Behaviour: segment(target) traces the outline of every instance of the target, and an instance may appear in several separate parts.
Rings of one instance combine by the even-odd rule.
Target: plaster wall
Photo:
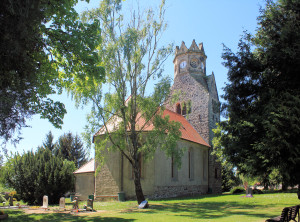
[[[75,186],[75,192],[76,196],[79,196],[79,199],[82,200],[87,200],[89,195],[93,195],[94,193],[94,188],[95,176],[94,172],[90,172],[92,173],[87,173],[75,174],[76,181]]]

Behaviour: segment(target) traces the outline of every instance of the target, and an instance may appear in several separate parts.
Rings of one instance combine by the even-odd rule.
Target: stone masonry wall
[[[180,91],[179,101],[175,104],[171,104],[171,96],[166,103],[166,108],[176,112],[176,104],[179,103],[183,104],[183,102],[187,103],[190,99],[191,103],[191,113],[186,116],[188,121],[190,122],[195,129],[203,138],[208,144],[209,140],[208,115],[208,109],[207,109],[209,101],[209,96],[208,91],[197,82],[193,77],[188,74],[184,74],[186,75],[181,75],[176,77],[172,86],[170,95]]]
[[[152,199],[156,199],[169,198],[183,196],[191,196],[205,194],[207,193],[207,186],[205,185],[192,185],[188,186],[159,186],[155,187],[155,191],[153,195],[147,196],[147,198]]]

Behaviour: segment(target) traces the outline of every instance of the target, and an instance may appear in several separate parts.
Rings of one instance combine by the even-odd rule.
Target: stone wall
[[[117,196],[118,192],[120,192],[120,156],[119,152],[108,152],[110,153],[106,154],[106,159],[105,163],[101,168],[99,172],[96,176],[95,185],[95,199],[97,199],[101,198],[105,196],[111,197],[112,196]],[[96,161],[96,166],[98,166],[98,164]]]
[[[155,191],[153,195],[147,196],[147,198],[152,199],[156,199],[169,198],[183,196],[193,196],[197,195],[206,194],[207,192],[208,186],[206,185],[186,185],[184,186],[157,186],[155,187]]]

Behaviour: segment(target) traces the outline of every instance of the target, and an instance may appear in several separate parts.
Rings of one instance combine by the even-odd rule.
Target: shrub
[[[262,194],[265,193],[261,190],[257,189],[253,189],[253,194]]]
[[[6,202],[6,200],[2,194],[0,194],[0,203],[5,202]]]
[[[10,158],[6,164],[9,165],[8,170],[5,174],[6,183],[16,190],[9,193],[13,198],[20,199],[26,202],[30,205],[37,204],[42,204],[43,196],[46,195],[49,197],[49,204],[56,204],[59,202],[59,198],[74,187],[74,179],[73,172],[76,170],[75,165],[72,161],[65,160],[59,155],[57,156],[53,155],[49,149],[39,148],[36,152],[30,151],[21,155],[17,153],[14,157]]]
[[[245,193],[245,189],[243,187],[239,186],[237,187],[235,187],[230,190],[230,193],[233,194]]]

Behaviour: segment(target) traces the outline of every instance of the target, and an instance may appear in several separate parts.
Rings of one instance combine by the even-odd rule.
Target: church
[[[221,165],[216,161],[215,157],[211,154],[212,150],[213,129],[220,120],[220,106],[214,74],[206,75],[206,63],[207,57],[204,50],[203,43],[197,45],[194,39],[191,45],[188,49],[183,41],[179,48],[177,45],[174,60],[174,82],[171,88],[171,95],[179,91],[180,93],[179,100],[174,104],[166,101],[164,115],[169,115],[171,120],[177,121],[181,123],[181,138],[178,142],[178,147],[183,147],[187,148],[181,160],[182,166],[179,170],[173,163],[172,158],[167,158],[163,152],[159,150],[155,153],[153,159],[146,162],[142,161],[141,166],[141,182],[144,194],[148,198],[164,198],[180,196],[187,196],[211,193],[221,193]],[[110,152],[108,156],[109,161],[106,161],[100,171],[95,174],[96,162],[92,160],[73,173],[76,178],[76,183],[75,190],[80,199],[86,199],[89,195],[94,194],[95,200],[100,200],[109,198],[113,199],[117,199],[121,192],[127,198],[134,198],[135,194],[131,164],[126,160],[122,160],[120,152]]]

